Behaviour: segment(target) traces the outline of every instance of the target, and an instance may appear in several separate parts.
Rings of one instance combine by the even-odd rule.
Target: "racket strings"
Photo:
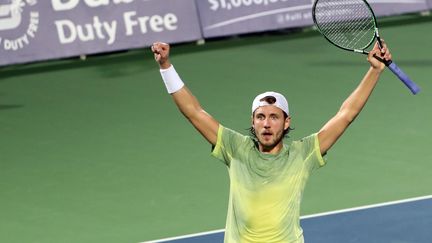
[[[369,41],[366,43],[369,43],[370,35],[371,31],[371,27],[374,28],[374,24],[373,21],[369,20],[370,21],[364,21],[363,23],[359,24],[358,29],[353,29],[354,36],[355,36],[352,40],[347,43],[347,46],[352,47],[352,49],[363,49],[367,47],[364,43],[363,40]],[[356,47],[361,47],[359,48],[354,48]]]
[[[315,7],[315,21],[320,31],[332,42],[342,47],[349,49],[358,50],[367,48],[372,42],[374,37],[375,25],[373,16],[370,10],[362,0],[352,0],[348,1],[334,0],[319,0]]]

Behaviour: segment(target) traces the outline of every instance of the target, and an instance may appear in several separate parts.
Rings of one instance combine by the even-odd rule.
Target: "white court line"
[[[199,233],[185,235],[174,237],[166,238],[152,241],[148,241],[142,242],[140,243],[155,243],[167,241],[173,240],[177,240],[187,238],[195,237],[212,234],[220,233],[225,231],[225,229],[219,229],[221,230],[216,230],[203,232]]]
[[[426,195],[428,196],[424,196],[406,199],[393,201],[382,203],[368,205],[364,206],[356,207],[345,209],[326,212],[309,215],[302,216],[301,219],[305,219],[319,217],[336,214],[345,213],[354,211],[358,211],[368,209],[387,206],[406,203],[411,202],[429,199],[432,199],[432,195]]]
[[[350,208],[332,211],[314,214],[302,216],[301,215],[300,219],[306,219],[326,216],[331,215],[344,213],[363,210],[368,209],[387,206],[406,203],[411,202],[429,199],[432,199],[432,195],[425,196],[411,198],[381,203],[368,205],[364,206]],[[224,229],[217,230],[209,231],[199,233],[183,235],[181,236],[167,238],[149,241],[141,242],[139,243],[156,243],[168,241],[172,240],[176,240],[194,237],[224,232]]]

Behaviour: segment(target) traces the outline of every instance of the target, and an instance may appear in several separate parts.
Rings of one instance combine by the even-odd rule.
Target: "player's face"
[[[275,153],[279,152],[283,145],[282,142],[284,130],[288,129],[290,122],[290,118],[285,118],[282,110],[275,106],[271,105],[268,105],[257,108],[254,113],[252,121],[252,125],[254,129],[259,143],[259,147],[261,152],[270,153]]]

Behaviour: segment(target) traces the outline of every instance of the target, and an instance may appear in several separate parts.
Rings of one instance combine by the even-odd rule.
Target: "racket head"
[[[367,54],[366,50],[374,41],[377,36],[377,31],[378,27],[375,15],[370,5],[364,0],[316,0],[313,5],[312,12],[313,21],[320,32],[329,42],[342,49]]]

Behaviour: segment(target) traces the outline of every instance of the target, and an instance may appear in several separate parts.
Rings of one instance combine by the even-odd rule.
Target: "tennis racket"
[[[336,46],[345,50],[351,51],[368,55],[367,49],[376,39],[381,49],[382,43],[379,35],[377,21],[371,6],[364,0],[315,0],[312,11],[313,20],[318,29],[321,33],[328,41]],[[378,56],[374,56],[381,61],[410,89],[413,94],[417,94],[421,89],[391,60],[384,60]]]

